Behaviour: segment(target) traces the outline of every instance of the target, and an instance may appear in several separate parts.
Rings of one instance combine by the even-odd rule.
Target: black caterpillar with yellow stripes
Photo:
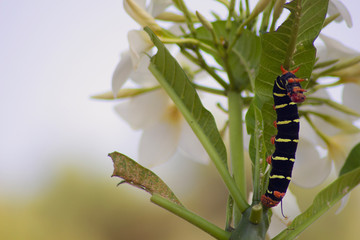
[[[273,154],[267,158],[267,162],[272,165],[272,168],[269,177],[269,182],[268,187],[265,193],[261,198],[261,201],[264,206],[270,208],[276,206],[283,198],[286,192],[291,179],[292,171],[295,159],[295,154],[297,147],[299,136],[299,118],[298,109],[296,103],[305,101],[305,97],[303,93],[305,90],[301,88],[300,82],[304,80],[297,78],[294,74],[300,69],[298,68],[292,71],[288,71],[281,67],[282,75],[277,77],[273,88],[274,108],[277,114],[277,119],[274,124],[278,131],[276,136],[271,139],[273,144],[275,144],[275,150]]]

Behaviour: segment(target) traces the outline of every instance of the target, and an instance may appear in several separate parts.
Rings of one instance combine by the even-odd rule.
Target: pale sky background
[[[121,151],[131,157],[136,158],[137,144],[140,134],[131,130],[129,126],[118,117],[113,110],[114,103],[90,99],[90,96],[110,90],[112,73],[119,60],[120,53],[128,48],[127,31],[140,28],[125,12],[121,0],[79,0],[75,1],[63,0],[34,0],[30,1],[18,0],[1,0],[0,5],[0,175],[0,192],[21,193],[32,193],[51,181],[64,166],[77,166],[90,174],[95,172],[108,178],[113,170],[111,161],[106,154],[115,150]],[[359,40],[360,30],[359,1],[342,0],[352,14],[353,28],[349,29],[344,23],[332,24],[323,32],[360,52]],[[207,17],[209,8],[225,10],[220,4],[210,1],[187,1]]]

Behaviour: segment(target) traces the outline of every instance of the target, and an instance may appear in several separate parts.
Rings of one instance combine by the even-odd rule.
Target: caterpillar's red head
[[[299,86],[290,86],[292,90],[288,91],[288,95],[290,98],[292,102],[296,102],[296,103],[300,102],[304,102],[306,98],[306,96],[302,93],[306,91],[307,90],[302,89],[299,83]],[[298,80],[302,80],[304,79],[300,79]],[[289,84],[291,84],[290,82]]]
[[[288,71],[283,68],[283,66],[281,66],[281,70],[283,74],[281,78],[286,81],[286,87],[287,93],[290,98],[292,102],[297,102],[295,103],[304,102],[306,98],[306,97],[303,93],[307,91],[303,89],[302,90],[300,83],[301,82],[305,80],[303,79],[298,78],[294,75],[299,69],[299,67],[291,71]]]

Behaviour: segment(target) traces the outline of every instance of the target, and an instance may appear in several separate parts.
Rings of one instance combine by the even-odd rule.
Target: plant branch
[[[230,233],[223,230],[217,226],[211,223],[192,212],[183,207],[168,200],[164,198],[157,194],[153,194],[151,198],[151,201],[161,207],[171,212],[180,217],[199,228],[206,232],[217,239],[222,240],[228,240],[230,237]]]
[[[226,91],[228,88],[228,83],[223,80],[215,71],[212,67],[208,66],[206,62],[200,54],[200,59],[198,54],[198,59],[193,56],[183,48],[182,47],[181,51],[185,56],[193,62],[198,65],[210,74]]]
[[[228,91],[229,113],[230,147],[231,162],[232,166],[234,180],[239,189],[243,199],[246,199],[246,186],[245,165],[244,154],[243,133],[243,129],[242,111],[243,107],[240,93],[235,91]],[[238,208],[236,206],[235,211],[235,224],[237,225],[240,220],[241,215]]]

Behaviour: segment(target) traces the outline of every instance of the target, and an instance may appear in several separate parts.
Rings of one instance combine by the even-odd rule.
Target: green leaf
[[[114,171],[112,177],[116,176],[124,179],[125,182],[144,190],[152,194],[158,194],[167,199],[179,205],[182,205],[175,195],[167,185],[154,173],[148,169],[142,166],[135,161],[128,157],[118,152],[114,152],[109,154],[112,159],[114,163]]]
[[[202,103],[197,93],[192,84],[187,77],[184,71],[175,59],[171,55],[164,45],[150,29],[146,27],[144,29],[149,35],[154,44],[158,50],[155,56],[151,58],[149,69],[153,74],[181,112],[189,124],[211,158],[234,199],[242,211],[248,206],[245,200],[241,197],[241,193],[235,184],[227,168],[227,152],[223,141],[218,130],[213,116],[207,109],[203,107]]]
[[[229,57],[229,62],[233,77],[234,77],[237,88],[241,90],[247,88],[250,82],[252,91],[254,89],[255,81],[255,77],[257,73],[260,60],[261,52],[261,45],[260,38],[253,32],[246,30],[244,30],[241,36],[235,44]]]
[[[355,169],[360,167],[360,160],[359,162],[360,156],[360,143],[358,143],[351,151],[346,160],[341,170],[340,171],[339,176],[341,176]]]
[[[312,205],[303,213],[295,218],[291,224],[283,231],[272,240],[280,240],[284,239],[288,240],[293,239],[303,231],[328,210],[333,206],[355,187],[360,183],[360,168],[356,168],[356,169],[341,176],[335,181],[327,187],[320,192],[315,198]]]
[[[269,139],[276,134],[276,130],[273,126],[273,122],[276,118],[276,114],[273,108],[272,88],[276,77],[281,74],[280,66],[283,65],[291,70],[300,65],[300,69],[297,73],[297,76],[303,78],[309,78],[315,61],[316,50],[313,43],[322,28],[327,10],[328,0],[296,0],[286,5],[291,12],[287,20],[274,32],[263,34],[261,38],[262,46],[262,54],[260,64],[259,73],[255,82],[255,92],[256,96],[259,100],[259,107],[262,111],[264,122],[264,133],[265,139]],[[265,141],[268,152],[270,155],[275,147],[269,141]]]

